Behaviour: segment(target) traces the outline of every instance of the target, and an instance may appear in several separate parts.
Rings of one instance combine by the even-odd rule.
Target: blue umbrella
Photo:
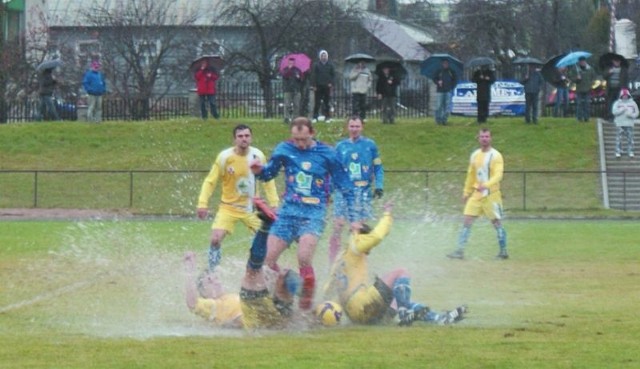
[[[556,63],[556,67],[561,68],[559,67],[564,67],[574,65],[578,62],[581,57],[589,58],[592,54],[588,52],[584,51],[574,51],[576,52],[571,52],[565,56]]]
[[[442,61],[446,59],[449,63],[449,67],[456,75],[459,79],[463,74],[463,63],[458,59],[448,54],[432,54],[421,63],[421,68],[420,70],[421,74],[433,80],[437,77],[436,74],[440,70]]]

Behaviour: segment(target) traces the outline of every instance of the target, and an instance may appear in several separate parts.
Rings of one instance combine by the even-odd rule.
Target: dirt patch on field
[[[0,220],[37,220],[60,219],[68,220],[71,219],[103,219],[126,218],[132,217],[132,214],[122,210],[105,210],[83,209],[50,209],[24,208],[9,209],[5,208],[0,210]]]

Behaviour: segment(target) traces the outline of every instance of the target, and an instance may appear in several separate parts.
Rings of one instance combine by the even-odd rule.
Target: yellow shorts
[[[269,295],[267,290],[257,291],[251,291],[242,289],[240,295],[243,325],[246,329],[269,328],[275,328],[283,326],[285,322],[284,317],[276,307],[273,300]]]
[[[237,222],[241,222],[247,226],[253,233],[260,228],[262,223],[255,213],[248,213],[234,212],[224,209],[219,209],[215,216],[212,226],[212,229],[220,229],[225,231],[230,234],[234,231]]]
[[[473,195],[469,198],[465,206],[463,214],[466,216],[472,216],[476,217],[484,214],[490,220],[502,219],[503,215],[501,192],[497,190],[497,192],[492,193],[485,197],[477,197]]]
[[[350,296],[345,308],[345,311],[350,320],[355,323],[362,324],[373,324],[377,323],[383,319],[388,311],[393,297],[391,289],[380,279],[376,278],[374,285],[367,286],[363,286]]]

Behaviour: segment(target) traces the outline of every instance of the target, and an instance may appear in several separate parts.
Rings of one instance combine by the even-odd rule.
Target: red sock
[[[312,303],[315,287],[315,277],[314,270],[312,266],[307,266],[299,268],[300,276],[303,281],[301,294],[299,302],[299,307],[304,310],[308,310],[311,309]]]

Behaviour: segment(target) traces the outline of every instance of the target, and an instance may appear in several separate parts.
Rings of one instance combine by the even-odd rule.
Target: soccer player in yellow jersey
[[[208,272],[204,272],[199,277],[195,277],[196,269],[195,253],[191,252],[187,252],[184,257],[185,268],[187,276],[186,287],[186,301],[187,305],[192,312],[197,315],[212,322],[214,326],[229,328],[238,328],[242,327],[242,314],[240,301],[240,297],[238,293],[225,293],[222,285],[216,274]]]
[[[254,250],[264,250],[258,253],[264,254],[267,246],[267,239],[270,226],[276,218],[275,212],[261,199],[255,199],[255,203],[261,222],[261,226],[255,233],[252,243],[252,254],[247,263],[245,274],[242,279],[240,293],[226,294],[216,274],[209,271],[204,272],[197,280],[195,276],[196,268],[195,254],[191,252],[186,253],[184,259],[187,274],[186,295],[187,305],[192,312],[212,322],[217,326],[238,328],[243,327],[248,329],[267,328],[284,328],[291,320],[292,306],[295,295],[299,292],[301,281],[299,275],[291,270],[283,270],[272,276],[271,283],[265,274],[263,263],[264,259],[253,259]]]
[[[243,222],[253,233],[259,228],[261,223],[254,211],[252,199],[257,195],[257,183],[254,175],[248,166],[250,162],[258,160],[265,164],[266,158],[262,151],[252,146],[252,132],[249,126],[241,124],[233,129],[234,146],[224,150],[218,154],[208,175],[202,184],[197,207],[197,214],[200,219],[205,219],[208,215],[208,209],[209,201],[219,180],[222,184],[220,204],[213,223],[208,257],[210,270],[213,271],[220,262],[221,256],[221,244],[225,237],[233,232],[237,222]],[[270,207],[276,208],[279,203],[275,182],[271,180],[263,183],[264,194]]]
[[[465,202],[463,227],[459,236],[457,249],[453,253],[447,254],[449,258],[464,259],[464,249],[470,234],[471,227],[476,218],[481,215],[486,216],[492,223],[496,229],[499,248],[497,259],[508,259],[506,232],[503,227],[501,221],[503,215],[502,198],[500,186],[503,177],[504,167],[503,156],[491,145],[492,139],[490,129],[484,128],[479,131],[477,138],[481,147],[472,152],[463,191],[463,201]]]
[[[324,288],[325,298],[330,298],[333,292],[338,294],[339,301],[350,320],[357,324],[374,324],[383,322],[390,317],[391,305],[395,298],[400,325],[411,325],[413,321],[419,320],[434,323],[447,324],[456,322],[461,320],[466,312],[466,306],[461,306],[451,311],[443,313],[437,313],[432,311],[425,305],[411,301],[411,294],[410,277],[408,271],[401,267],[388,273],[381,278],[376,276],[373,285],[369,281],[368,256],[372,249],[378,245],[389,232],[392,224],[391,204],[384,204],[384,214],[373,230],[364,224],[359,231],[354,231],[351,236],[347,247],[343,249],[333,265],[329,281]]]

